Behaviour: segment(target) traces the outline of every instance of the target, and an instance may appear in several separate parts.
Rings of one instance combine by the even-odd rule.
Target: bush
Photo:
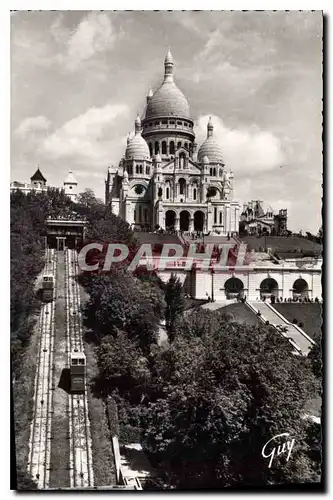
[[[141,438],[141,429],[128,424],[124,425],[120,425],[119,440],[120,444],[129,444],[135,442],[140,442]]]

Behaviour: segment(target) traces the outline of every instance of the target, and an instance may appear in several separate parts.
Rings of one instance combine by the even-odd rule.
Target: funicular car
[[[86,358],[84,352],[75,351],[70,354],[70,376],[71,392],[75,393],[80,392],[85,392],[86,374]]]

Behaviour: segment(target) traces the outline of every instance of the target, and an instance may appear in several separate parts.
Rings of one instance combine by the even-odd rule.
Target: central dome
[[[175,85],[173,77],[173,61],[170,49],[164,61],[165,69],[165,73],[164,80],[160,87],[155,92],[152,97],[149,97],[146,110],[145,119],[150,118],[170,116],[188,118],[186,119],[191,119],[189,105],[187,100],[181,90]]]
[[[223,156],[222,151],[219,145],[216,141],[213,135],[213,125],[210,117],[207,127],[207,137],[205,141],[204,141],[199,149],[198,154],[198,160],[200,163],[204,162],[204,158],[208,156],[209,163],[218,164],[218,163],[223,164]]]

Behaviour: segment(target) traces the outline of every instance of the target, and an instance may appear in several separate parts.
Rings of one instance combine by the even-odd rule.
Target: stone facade
[[[189,232],[198,231],[210,232],[222,235],[237,234],[239,229],[240,205],[233,199],[234,189],[234,174],[226,169],[221,149],[214,137],[214,126],[210,119],[207,125],[207,137],[198,151],[193,129],[194,125],[186,98],[176,85],[173,76],[173,59],[169,51],[165,59],[165,73],[163,82],[155,93],[148,92],[145,116],[141,121],[139,115],[135,121],[135,136],[128,139],[126,151],[117,168],[109,168],[107,173],[105,197],[106,204],[112,207],[113,212],[128,221],[133,228],[152,230],[158,226],[163,229]]]

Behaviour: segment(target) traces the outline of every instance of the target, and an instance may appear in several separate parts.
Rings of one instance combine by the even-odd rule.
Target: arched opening
[[[182,152],[179,156],[179,168],[182,169],[185,167],[185,154],[183,153]]]
[[[180,180],[179,178],[179,194],[184,196],[186,187],[186,183],[185,179],[181,178]]]
[[[272,278],[266,278],[261,282],[260,287],[260,294],[261,298],[266,298],[272,296],[278,297],[278,284],[276,280]]]
[[[294,282],[293,287],[293,298],[308,298],[309,294],[308,291],[309,293],[308,283],[303,279],[299,278]]]
[[[214,207],[214,222],[216,225],[217,221],[217,207]]]
[[[219,215],[219,224],[222,225],[222,212],[220,212]]]
[[[159,144],[156,140],[154,147],[155,151],[155,155],[157,155],[159,152]]]
[[[240,296],[238,295],[243,295],[244,289],[244,284],[239,278],[233,277],[231,278],[230,278],[226,281],[224,286],[225,292],[227,299],[231,299]]]
[[[183,231],[188,231],[189,229],[190,220],[190,216],[189,212],[184,210],[180,214],[180,230]]]
[[[181,144],[180,140],[177,144],[177,148],[178,150],[181,146]]]
[[[162,141],[162,154],[167,154],[167,146],[166,141]]]
[[[166,213],[165,220],[166,229],[169,230],[173,230],[175,226],[176,215],[174,211],[170,210],[169,209]]]
[[[169,149],[170,153],[170,155],[174,155],[175,153],[175,145],[174,141],[170,141]]]
[[[214,175],[213,174],[213,170],[210,166],[210,176]]]
[[[216,176],[216,169],[214,166],[213,171],[213,176]]]
[[[193,200],[196,201],[197,199],[197,189],[196,185],[194,185],[193,190]]]
[[[149,146],[150,156],[154,155],[153,154],[153,147],[152,143],[149,143]]]
[[[201,211],[196,211],[194,214],[194,230],[197,231],[203,231],[204,227],[204,219],[205,217],[203,212]]]

